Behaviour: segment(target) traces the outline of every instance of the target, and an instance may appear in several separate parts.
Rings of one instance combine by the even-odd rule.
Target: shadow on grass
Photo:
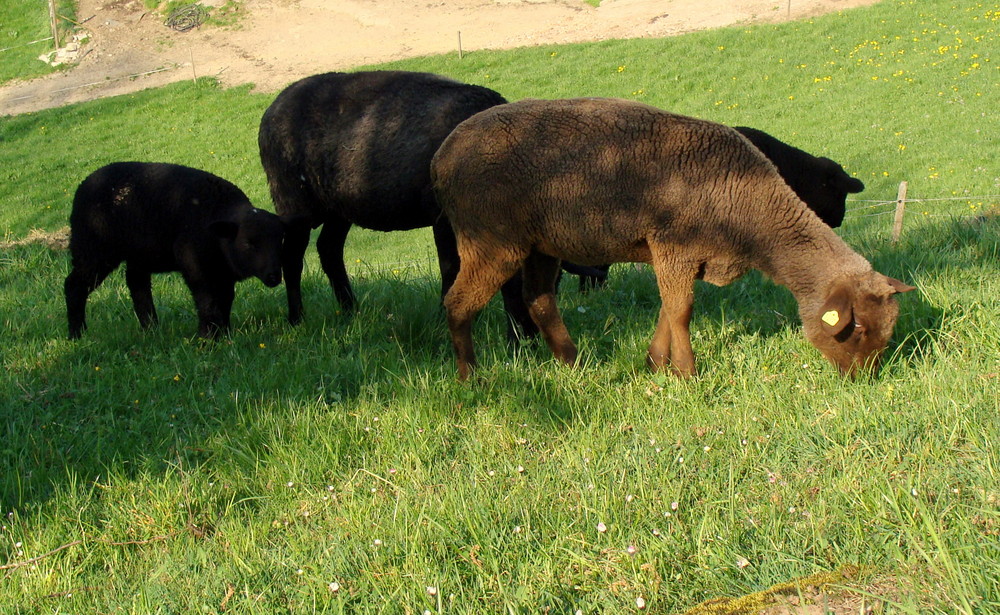
[[[593,417],[586,395],[574,392],[572,378],[560,377],[548,349],[539,343],[513,354],[505,342],[503,312],[497,300],[476,320],[476,344],[483,365],[474,384],[458,384],[436,279],[381,276],[357,281],[360,311],[352,317],[340,314],[325,279],[312,275],[305,286],[306,322],[295,328],[286,324],[283,288],[267,290],[251,280],[237,286],[233,335],[212,343],[192,337],[196,322],[189,294],[179,279],[161,276],[153,284],[162,322],[153,331],[140,332],[119,273],[94,295],[89,308],[91,327],[77,343],[65,340],[65,314],[60,289],[65,270],[58,258],[39,261],[39,246],[26,246],[4,253],[4,305],[30,324],[16,327],[9,316],[5,323],[5,372],[0,381],[6,401],[0,407],[4,443],[0,447],[0,503],[5,511],[34,508],[62,490],[99,481],[98,477],[156,475],[181,462],[189,468],[222,460],[252,472],[269,458],[271,447],[293,426],[305,434],[301,415],[325,426],[317,438],[328,451],[325,464],[347,466],[366,456],[376,444],[348,414],[362,404],[412,404],[424,413],[423,420],[461,423],[470,411],[491,406],[515,413],[509,420],[557,428]],[[995,219],[976,222],[961,220],[931,224],[908,233],[899,244],[858,242],[877,270],[918,285],[975,284],[1000,265],[1000,226]],[[624,265],[613,270],[609,288],[583,295],[574,290],[575,279],[564,285],[560,300],[572,336],[583,341],[584,363],[610,361],[620,350],[621,336],[652,328],[660,301],[650,273]],[[794,299],[784,290],[753,272],[726,288],[698,285],[693,330],[735,344],[744,336],[770,337],[798,324]],[[922,290],[900,298],[901,314],[894,337],[901,342],[890,362],[911,361],[939,338],[946,309]],[[947,313],[976,310],[976,305],[948,306]],[[633,363],[641,370],[641,350]],[[460,435],[448,446],[462,446]],[[447,445],[434,454],[447,456]]]

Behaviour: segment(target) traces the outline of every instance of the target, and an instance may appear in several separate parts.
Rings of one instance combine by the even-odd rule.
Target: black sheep
[[[840,164],[826,157],[817,157],[781,141],[763,131],[747,127],[738,126],[734,129],[742,134],[777,167],[779,173],[792,190],[829,226],[835,228],[841,225],[845,214],[847,194],[864,191],[864,185],[859,179],[849,176]]]
[[[70,217],[72,269],[64,283],[70,338],[78,338],[85,327],[86,299],[115,268],[126,262],[126,280],[140,324],[145,329],[157,321],[151,290],[151,273],[180,271],[193,295],[199,318],[199,336],[210,337],[229,328],[235,282],[253,276],[271,288],[281,283],[281,247],[286,225],[277,215],[253,207],[243,192],[232,183],[206,172],[183,166],[160,163],[119,162],[102,167],[87,177],[77,188]]]
[[[283,89],[263,115],[259,133],[260,155],[277,213],[307,216],[312,228],[322,225],[317,244],[321,265],[343,310],[352,311],[356,300],[344,265],[343,248],[351,225],[382,231],[408,230],[432,225],[442,279],[442,295],[450,286],[458,272],[458,257],[451,226],[441,213],[430,187],[430,161],[438,147],[456,125],[479,111],[507,102],[500,94],[483,87],[466,84],[433,74],[398,71],[374,71],[351,73],[326,73],[305,78]],[[286,237],[283,266],[291,324],[302,320],[301,277],[303,258],[309,239],[309,228],[305,226]],[[511,302],[520,307],[519,297]],[[519,310],[528,321],[524,307]]]

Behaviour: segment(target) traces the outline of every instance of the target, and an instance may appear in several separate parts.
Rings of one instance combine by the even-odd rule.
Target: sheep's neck
[[[805,299],[825,290],[833,279],[848,274],[870,269],[870,265],[856,253],[831,229],[817,219],[805,224],[786,227],[766,237],[758,238],[766,248],[757,252],[759,260],[755,265],[777,283],[787,287],[800,303]]]

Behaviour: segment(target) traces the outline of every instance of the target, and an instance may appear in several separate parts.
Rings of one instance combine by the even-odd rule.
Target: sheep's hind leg
[[[344,260],[344,245],[352,223],[338,217],[326,220],[317,240],[317,250],[319,254],[322,267],[328,278],[335,295],[344,312],[353,312],[355,303],[355,296],[348,277]]]
[[[442,285],[441,295],[442,299],[455,281],[459,270],[459,257],[454,233],[448,220],[442,215],[440,219],[432,225],[433,236],[437,252]]]
[[[661,307],[656,327],[647,357],[647,363],[655,372],[669,367],[673,373],[681,377],[690,377],[696,374],[693,351],[691,346],[689,325],[693,310],[694,290],[694,283],[697,273],[697,265],[673,260],[662,249],[658,250],[651,246],[653,254],[652,262],[661,298]]]
[[[299,226],[287,227],[282,249],[282,266],[288,306],[288,321],[293,325],[299,324],[302,319],[303,306],[301,294],[301,279],[305,252],[308,245],[311,229],[306,223]]]
[[[519,350],[521,341],[535,339],[540,331],[531,317],[524,294],[523,276],[518,272],[500,288],[507,317],[507,336],[508,344],[515,352]]]
[[[533,251],[529,255],[523,266],[524,299],[532,319],[541,332],[544,339],[556,358],[567,364],[572,365],[576,362],[577,349],[570,336],[556,304],[555,287],[560,271],[560,260],[556,258]]]
[[[146,329],[156,323],[158,319],[153,300],[151,286],[151,272],[131,265],[126,265],[126,283],[129,289],[133,304],[134,311],[140,323],[141,328]]]
[[[520,263],[514,259],[503,257],[510,255],[482,254],[475,250],[468,249],[463,252],[460,246],[461,264],[457,277],[444,298],[448,324],[456,357],[459,379],[466,380],[477,364],[471,332],[473,319],[485,306],[505,281],[513,275]]]
[[[64,283],[64,291],[67,308],[69,339],[78,339],[86,327],[86,304],[90,294],[97,288],[116,267],[118,263],[108,266],[82,267],[78,265],[74,266]]]

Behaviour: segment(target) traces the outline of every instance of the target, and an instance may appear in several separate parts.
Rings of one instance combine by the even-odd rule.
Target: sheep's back
[[[329,73],[305,78],[282,91],[262,117],[258,142],[277,211],[283,214],[314,214],[316,209],[329,209],[364,227],[385,230],[412,228],[431,224],[438,213],[429,196],[429,163],[438,146],[458,123],[477,112],[506,101],[494,91],[431,74],[396,71],[375,71],[356,73]]]
[[[640,103],[608,99],[573,99],[558,101],[523,101],[489,109],[460,124],[437,152],[432,168],[440,204],[458,231],[529,246],[582,264],[647,259],[646,240],[653,238],[705,243],[718,252],[720,240],[729,235],[735,245],[745,243],[749,202],[764,198],[787,199],[790,193],[771,163],[736,132],[726,126],[669,113]]]
[[[192,236],[207,233],[210,222],[229,217],[234,211],[251,206],[245,194],[236,186],[224,179],[200,170],[173,164],[121,162],[102,167],[88,176],[77,188],[70,217],[71,234],[70,249],[73,254],[84,252],[101,253],[145,263],[154,269],[164,262],[172,262],[175,243],[179,236]]]

